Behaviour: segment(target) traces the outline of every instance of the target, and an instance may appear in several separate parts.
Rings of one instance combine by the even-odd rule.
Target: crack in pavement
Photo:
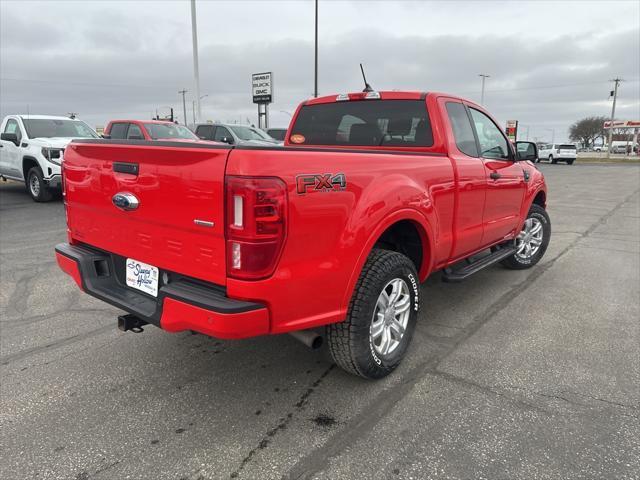
[[[108,331],[114,331],[113,323],[90,331],[78,334],[47,344],[29,348],[10,354],[0,357],[0,365],[5,366],[9,364],[46,351],[51,351],[82,341],[91,337],[99,335]]]
[[[294,413],[301,410],[308,401],[309,397],[322,382],[327,375],[336,367],[333,363],[326,369],[312,385],[300,397],[294,406],[294,410],[279,419],[279,423],[274,427],[266,432],[256,447],[249,451],[247,455],[243,459],[238,467],[230,474],[230,478],[237,478],[242,470],[249,464],[258,451],[267,448],[271,442],[273,437],[280,431],[284,430],[293,418]]]
[[[557,261],[567,255],[583,239],[587,237],[597,228],[602,225],[621,208],[640,192],[640,187],[625,198],[591,225],[552,259],[536,268],[522,281],[511,288],[495,301],[483,312],[479,314],[456,336],[452,337],[453,341],[450,345],[446,345],[442,352],[424,360],[410,369],[400,383],[381,392],[364,408],[349,421],[345,422],[343,428],[332,436],[325,444],[299,459],[282,479],[307,479],[324,470],[329,465],[329,459],[338,457],[346,451],[346,446],[352,446],[374,428],[414,387],[416,383],[424,378],[425,371],[436,370],[438,365],[455,351],[485,324],[532,286],[534,282],[555,265]]]

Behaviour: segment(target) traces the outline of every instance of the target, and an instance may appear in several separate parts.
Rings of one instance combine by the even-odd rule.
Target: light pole
[[[554,144],[555,140],[555,129],[545,129],[545,131],[550,131],[552,134],[551,144]]]
[[[197,111],[197,120],[200,120],[201,114],[200,97],[199,70],[198,54],[197,33],[196,13],[196,9],[195,0],[191,0],[191,12],[192,30],[193,52],[194,75],[194,79]],[[186,123],[186,116],[185,118],[185,125]]]
[[[197,122],[196,117],[196,100],[193,100],[192,102],[193,110],[192,108],[193,116],[193,120],[194,126]],[[206,94],[199,97],[199,100],[201,100],[206,97],[208,97],[208,94]],[[198,117],[198,120],[202,119],[201,118],[201,114],[199,112],[200,117]],[[198,100],[197,104],[200,105],[200,103]]]
[[[481,93],[481,97],[480,104],[483,105],[484,103],[485,83],[486,78],[490,78],[490,75],[484,74],[479,74],[478,77],[479,75],[482,79]]]
[[[182,90],[177,92],[180,94],[182,94],[183,100],[183,122],[186,127],[187,123],[186,104],[185,94],[189,91],[185,89]]]
[[[315,0],[315,57],[314,80],[314,98],[318,98],[318,0]]]
[[[613,130],[613,124],[615,117],[615,112],[617,96],[618,86],[622,80],[620,78],[616,78],[611,81],[615,82],[615,85],[613,93],[613,101],[611,117],[611,121],[608,134],[608,138],[607,159],[611,158],[610,157],[612,140]]]

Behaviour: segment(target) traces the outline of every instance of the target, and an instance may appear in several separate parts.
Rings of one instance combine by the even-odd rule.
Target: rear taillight
[[[286,234],[287,195],[285,182],[277,178],[267,177],[254,177],[226,176],[225,180],[226,192],[226,209],[227,273],[230,277],[253,280],[268,277],[273,273],[283,247]]]

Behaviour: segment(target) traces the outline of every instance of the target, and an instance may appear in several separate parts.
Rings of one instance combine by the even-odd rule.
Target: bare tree
[[[588,117],[578,121],[570,126],[569,131],[569,136],[572,141],[580,142],[586,147],[593,146],[596,140],[600,138],[604,140],[605,136],[604,122],[608,120],[605,116],[599,116],[597,117]]]

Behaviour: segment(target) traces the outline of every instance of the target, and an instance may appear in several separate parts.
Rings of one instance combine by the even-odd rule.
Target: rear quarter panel
[[[445,155],[428,155],[355,152],[290,148],[279,149],[236,149],[231,153],[227,167],[227,175],[272,176],[281,178],[287,183],[289,204],[287,232],[284,249],[274,275],[267,280],[250,282],[227,279],[228,296],[268,302],[272,321],[271,329],[274,333],[306,328],[344,320],[351,295],[361,269],[375,241],[387,227],[399,220],[411,219],[429,244],[428,253],[420,271],[422,279],[428,274],[436,257],[449,252],[454,198],[453,172],[450,160]],[[297,175],[329,174],[345,174],[346,184],[344,189],[298,193],[296,186]]]

